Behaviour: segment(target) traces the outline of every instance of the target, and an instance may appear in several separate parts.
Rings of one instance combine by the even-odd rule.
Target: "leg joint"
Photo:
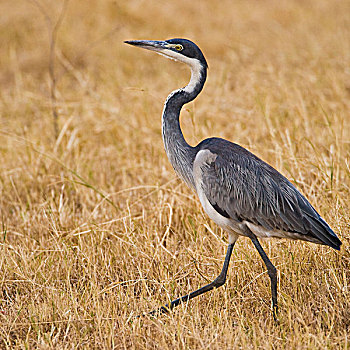
[[[277,270],[275,266],[271,264],[272,265],[268,267],[268,274],[270,278],[275,280],[277,277]]]
[[[213,285],[217,288],[220,287],[225,284],[226,280],[226,275],[221,275],[221,274],[213,281]]]
[[[268,266],[268,270],[269,276],[276,276],[277,274],[277,270],[275,266],[271,264],[272,265]]]

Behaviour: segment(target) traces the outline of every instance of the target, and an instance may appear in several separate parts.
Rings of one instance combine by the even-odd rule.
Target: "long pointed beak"
[[[164,41],[144,40],[132,40],[130,41],[124,41],[124,43],[138,47],[154,51],[160,52],[168,48],[168,43]]]

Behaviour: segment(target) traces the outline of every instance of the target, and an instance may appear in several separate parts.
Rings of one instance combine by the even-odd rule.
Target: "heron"
[[[171,164],[178,176],[196,193],[205,212],[216,224],[228,233],[228,246],[222,270],[214,281],[151,312],[152,315],[168,312],[180,304],[221,286],[225,283],[230,260],[235,243],[240,236],[249,237],[266,266],[271,285],[272,307],[273,319],[277,321],[278,304],[277,299],[277,271],[260,244],[259,239],[272,237],[306,241],[323,245],[339,250],[342,243],[330,227],[309,202],[286,177],[252,153],[239,145],[218,137],[207,138],[194,147],[186,142],[180,126],[180,112],[183,106],[196,98],[203,88],[207,77],[208,64],[200,48],[192,41],[180,38],[176,38],[163,41],[147,40],[137,40],[125,41],[126,44],[153,51],[166,57],[187,64],[191,70],[191,78],[187,85],[170,93],[165,102],[162,117],[162,135],[166,153]]]

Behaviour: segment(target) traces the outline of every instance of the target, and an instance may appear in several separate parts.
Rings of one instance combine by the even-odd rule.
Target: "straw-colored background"
[[[188,349],[348,349],[350,328],[349,179],[350,125],[350,1],[233,1],[69,0],[60,17],[63,1],[13,0],[0,2],[0,152],[1,228],[0,280],[1,284],[0,329],[1,347],[70,349],[75,348]],[[131,318],[205,284],[219,273],[224,258],[227,235],[206,217],[194,194],[177,179],[163,151],[160,120],[163,103],[169,91],[185,85],[190,75],[186,67],[158,56],[123,44],[126,39],[165,39],[184,36],[193,40],[203,49],[210,66],[206,87],[197,100],[183,108],[182,124],[186,138],[192,145],[209,136],[220,136],[243,145],[271,164],[294,182],[329,223],[343,241],[340,253],[328,248],[306,243],[280,240],[262,242],[279,273],[280,326],[274,325],[270,309],[270,281],[260,258],[249,240],[240,239],[235,247],[226,285],[178,308],[169,316],[135,319]],[[57,114],[59,137],[55,139],[53,112]]]

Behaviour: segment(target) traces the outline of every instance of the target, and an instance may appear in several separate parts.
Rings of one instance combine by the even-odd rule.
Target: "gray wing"
[[[204,141],[196,147],[200,150],[208,149],[212,153],[216,155],[215,159],[207,162],[201,166],[202,174],[202,188],[208,200],[214,208],[222,215],[237,221],[247,221],[263,227],[268,230],[279,230],[296,233],[304,236],[307,241],[307,235],[322,244],[328,245],[336,249],[340,248],[341,242],[325,221],[321,217],[301,193],[282,175],[276,170],[251,153],[240,146],[222,139],[212,138]]]

